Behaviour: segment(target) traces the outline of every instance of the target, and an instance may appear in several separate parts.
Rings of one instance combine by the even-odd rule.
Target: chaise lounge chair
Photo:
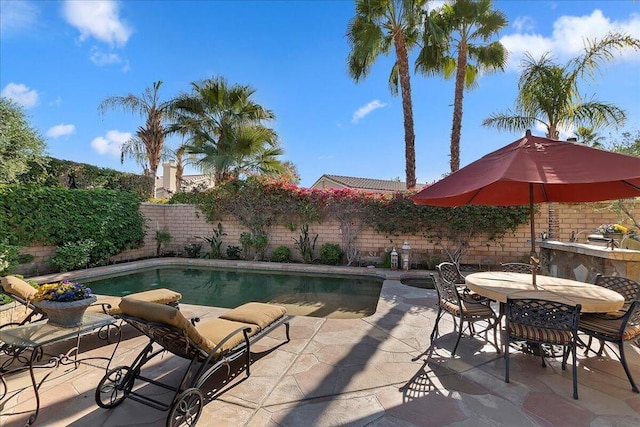
[[[119,317],[137,329],[149,338],[149,342],[137,356],[131,366],[120,366],[109,371],[98,384],[95,394],[96,403],[103,408],[114,408],[128,398],[159,410],[169,411],[166,426],[196,425],[204,405],[204,397],[201,386],[223,366],[229,367],[229,363],[242,357],[246,358],[242,369],[246,370],[246,377],[250,376],[250,346],[281,325],[285,324],[286,342],[290,342],[288,316],[284,307],[268,304],[251,302],[228,311],[219,317],[196,324],[200,319],[187,320],[180,311],[172,307],[128,298],[121,301]],[[191,361],[178,387],[141,376],[141,369],[153,358],[167,350],[178,357]],[[163,402],[141,393],[142,389],[133,387],[138,380],[175,392],[170,403]]]

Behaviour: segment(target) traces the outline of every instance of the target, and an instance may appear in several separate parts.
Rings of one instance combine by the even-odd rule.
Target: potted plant
[[[84,313],[89,306],[97,301],[96,296],[92,295],[91,289],[79,283],[65,280],[61,282],[40,285],[33,298],[33,305],[43,311],[47,316],[49,324],[56,326],[71,328],[81,326]]]

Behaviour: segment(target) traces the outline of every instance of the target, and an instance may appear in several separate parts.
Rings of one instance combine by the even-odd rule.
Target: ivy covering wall
[[[39,244],[62,246],[90,240],[95,243],[90,250],[88,266],[104,265],[110,257],[125,250],[139,247],[145,236],[144,218],[139,211],[140,198],[129,192],[113,190],[70,190],[62,188],[13,185],[0,186],[0,235],[7,244],[23,247]]]

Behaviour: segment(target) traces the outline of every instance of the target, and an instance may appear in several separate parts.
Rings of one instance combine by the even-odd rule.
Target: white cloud
[[[521,17],[517,17],[515,21],[514,20],[513,25],[517,32],[529,31],[534,29],[535,25],[534,21],[531,17],[525,16]]]
[[[111,46],[125,46],[133,31],[127,23],[123,21],[119,15],[119,6],[117,2],[109,0],[79,1],[75,0],[68,0],[64,2],[63,10],[64,16],[68,23],[77,28],[80,32],[80,41],[84,41],[90,37],[92,37]]]
[[[127,132],[121,132],[117,130],[108,130],[103,138],[102,136],[96,138],[91,141],[91,146],[98,154],[103,155],[120,156],[122,145],[133,136]]]
[[[352,123],[356,123],[376,109],[385,107],[387,104],[382,102],[378,100],[373,100],[364,106],[355,111],[352,117]]]
[[[532,21],[525,17],[520,17],[515,20],[513,25],[516,33],[504,36],[500,40],[510,52],[508,68],[516,71],[527,51],[536,59],[546,52],[551,52],[552,57],[562,62],[583,52],[587,41],[599,40],[608,33],[613,32],[626,34],[636,38],[640,38],[640,15],[632,14],[627,20],[613,21],[603,15],[602,11],[595,9],[590,15],[578,16],[561,16],[554,22],[553,31],[550,37],[535,33],[532,26]],[[631,58],[636,60],[640,59],[640,53],[626,48],[619,54],[614,55],[616,59]]]
[[[50,128],[46,133],[47,137],[56,139],[60,137],[69,135],[75,132],[75,125],[71,124],[60,124]]]
[[[30,88],[23,84],[19,84],[11,82],[4,87],[0,93],[0,96],[7,98],[11,100],[25,108],[30,108],[37,104],[38,100],[38,92],[35,90]]]
[[[36,24],[40,12],[36,5],[27,1],[2,1],[2,5],[0,8],[0,32],[3,34],[18,32],[26,32]]]
[[[99,66],[102,66],[122,63],[122,60],[117,53],[108,53],[102,52],[98,47],[92,47],[90,58],[93,63]]]
[[[558,139],[562,141],[566,141],[569,137],[575,137],[575,128],[571,123],[567,126],[559,125],[557,128],[559,134]],[[537,131],[536,134],[539,135],[546,136],[547,131],[547,127],[537,120],[533,128]]]

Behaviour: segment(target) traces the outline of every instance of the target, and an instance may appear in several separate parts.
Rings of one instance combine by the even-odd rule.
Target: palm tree
[[[264,108],[250,99],[255,92],[251,87],[238,85],[229,86],[224,78],[220,77],[192,83],[192,93],[179,96],[171,102],[171,115],[173,122],[169,127],[170,132],[179,133],[187,138],[186,152],[194,155],[198,158],[197,165],[204,170],[213,170],[215,183],[223,182],[244,173],[258,172],[269,173],[279,170],[281,162],[276,158],[282,154],[276,132],[263,125],[264,121],[276,119],[273,112]]]
[[[541,123],[546,129],[546,137],[555,139],[559,139],[559,127],[581,126],[590,127],[595,129],[611,125],[618,126],[624,123],[626,116],[625,112],[614,105],[593,99],[584,99],[579,90],[578,84],[583,78],[595,80],[596,73],[605,62],[614,58],[614,54],[626,48],[640,50],[640,40],[621,34],[609,34],[599,41],[587,40],[584,53],[570,60],[564,65],[555,64],[547,52],[537,61],[528,52],[523,63],[523,70],[519,80],[515,112],[497,113],[484,120],[482,125],[508,131],[523,131],[530,128],[537,123]]]
[[[417,45],[422,9],[428,0],[356,0],[356,14],[349,23],[346,35],[351,46],[351,51],[348,56],[348,72],[356,82],[367,76],[377,58],[382,54],[387,55],[395,47],[395,60],[389,79],[389,84],[392,95],[398,95],[398,85],[401,91],[404,123],[406,174],[406,189],[412,189],[416,186],[415,169],[415,139],[408,54],[410,50]]]
[[[156,172],[161,160],[164,146],[166,132],[163,123],[167,113],[168,104],[159,102],[158,93],[163,81],[153,82],[153,88],[146,88],[141,97],[131,94],[106,98],[100,104],[98,108],[103,115],[108,109],[120,108],[126,111],[136,112],[146,118],[145,126],[139,126],[135,137],[125,143],[121,149],[121,162],[126,157],[133,157],[143,168],[143,172],[148,180],[147,196],[151,198],[154,192]]]
[[[423,46],[416,61],[416,68],[426,74],[442,74],[447,78],[455,77],[454,105],[450,149],[450,164],[451,172],[458,170],[460,165],[460,144],[463,108],[464,89],[476,88],[478,74],[503,70],[507,57],[507,51],[499,41],[489,42],[496,34],[509,23],[503,13],[492,9],[492,0],[459,0],[452,3],[446,4],[440,9],[432,10],[425,22]],[[446,42],[442,44],[442,35],[433,30],[438,29],[446,33]]]

